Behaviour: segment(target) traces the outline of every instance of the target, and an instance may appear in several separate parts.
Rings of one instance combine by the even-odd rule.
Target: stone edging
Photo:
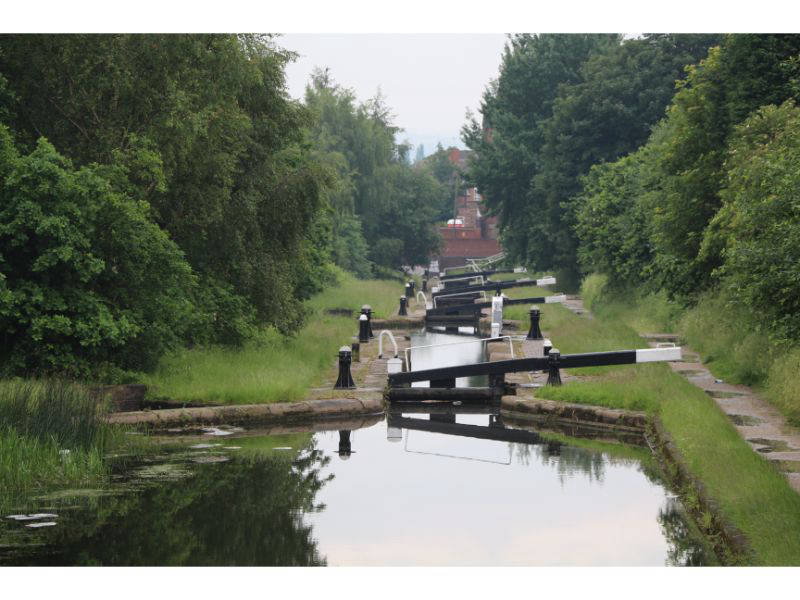
[[[190,424],[204,424],[208,425],[252,423],[287,422],[321,417],[356,416],[384,413],[384,403],[380,393],[361,395],[363,396],[304,401],[295,403],[284,403],[222,406],[195,408],[181,408],[150,411],[140,411],[113,413],[104,418],[107,423],[158,428],[174,427]]]
[[[631,432],[644,433],[647,425],[647,417],[645,413],[639,412],[605,408],[588,405],[566,403],[532,398],[525,399],[515,396],[502,396],[501,401],[501,409],[512,413],[519,413],[538,416],[544,421],[561,421],[573,423],[589,424],[593,426]]]
[[[651,449],[659,461],[666,467],[665,471],[677,487],[688,487],[695,493],[699,507],[693,507],[684,502],[686,509],[692,512],[696,523],[701,524],[700,514],[706,510],[711,516],[711,522],[706,532],[710,539],[719,558],[735,564],[740,562],[752,553],[749,543],[744,534],[724,517],[717,503],[709,496],[703,483],[690,472],[683,457],[658,417],[654,417],[649,421],[648,437],[652,436],[655,443],[650,443]]]

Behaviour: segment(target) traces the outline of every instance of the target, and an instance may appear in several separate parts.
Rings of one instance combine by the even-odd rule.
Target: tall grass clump
[[[793,349],[775,359],[769,370],[766,383],[766,397],[785,414],[790,423],[796,426],[800,426],[800,349]]]
[[[103,458],[105,449],[113,434],[111,428],[100,421],[98,404],[83,387],[61,380],[13,380],[0,382],[0,511],[17,504],[25,494],[33,491],[68,486],[75,487],[98,484],[106,478],[108,471]]]
[[[0,383],[0,426],[13,429],[22,436],[42,441],[52,441],[64,448],[84,448],[103,447],[108,437],[108,428],[100,422],[98,404],[82,386],[57,379],[46,380],[13,380]]]
[[[701,297],[697,304],[686,312],[680,322],[679,327],[681,335],[692,348],[699,352],[702,359],[716,376],[731,382],[748,385],[762,384],[767,378],[772,362],[780,351],[776,344],[771,342],[765,330],[752,313],[741,304],[733,301],[724,293],[710,293]]]

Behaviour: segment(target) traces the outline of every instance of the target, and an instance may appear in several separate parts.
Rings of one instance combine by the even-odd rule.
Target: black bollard
[[[368,328],[369,338],[375,338],[371,325],[371,314],[372,310],[370,305],[366,304],[361,307],[361,314],[365,314],[367,316]]]
[[[543,350],[544,356],[548,356],[552,348],[552,344],[549,340],[545,340],[543,347]]]
[[[427,292],[427,287],[428,281],[427,279],[423,279],[422,282],[422,292]]]
[[[397,313],[401,316],[406,316],[408,315],[406,306],[407,304],[407,299],[405,296],[401,296],[400,299],[400,306],[399,313]]]
[[[408,282],[405,287],[405,297],[407,298],[411,298],[413,294],[411,282]]]
[[[541,315],[538,306],[531,306],[529,313],[530,319],[530,328],[526,339],[533,340],[541,340],[543,337],[540,328],[540,319]]]
[[[338,453],[341,459],[345,459],[349,458],[352,452],[350,437],[351,431],[349,430],[339,430],[339,442]]]
[[[353,389],[356,387],[350,371],[350,367],[352,359],[351,348],[344,346],[339,349],[339,372],[337,380],[334,386],[334,389]]]
[[[361,314],[359,317],[359,342],[364,343],[369,343],[369,330],[368,328],[369,322],[365,314]]]
[[[552,385],[556,386],[562,384],[560,376],[560,372],[559,368],[560,364],[560,351],[557,349],[551,349],[548,355],[548,377],[546,385]]]

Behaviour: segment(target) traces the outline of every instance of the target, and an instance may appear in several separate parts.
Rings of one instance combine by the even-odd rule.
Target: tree
[[[553,104],[552,116],[543,124],[545,142],[541,151],[541,167],[534,177],[531,193],[540,207],[539,221],[543,224],[541,234],[545,243],[537,264],[572,271],[576,266],[575,213],[578,209],[582,177],[594,165],[614,160],[634,150],[646,142],[654,125],[662,118],[675,90],[675,82],[682,77],[685,65],[696,63],[721,36],[714,35],[655,34],[610,45],[602,51],[592,54],[581,67],[581,81],[562,85]]]
[[[669,108],[661,133],[651,142],[655,147],[652,154],[659,184],[650,198],[649,207],[653,214],[654,269],[660,283],[674,296],[691,298],[714,284],[713,273],[722,263],[718,245],[702,245],[705,229],[722,204],[720,192],[724,182],[724,163],[728,141],[734,126],[750,112],[765,104],[779,104],[796,93],[788,65],[791,58],[800,54],[800,35],[727,35],[720,47],[712,49],[705,60],[688,70],[688,77],[681,84]]]
[[[540,170],[542,148],[545,142],[543,124],[552,114],[554,102],[562,85],[582,81],[581,66],[590,55],[618,42],[619,35],[521,34],[510,37],[504,49],[498,79],[490,84],[484,94],[481,106],[482,123],[470,115],[462,131],[462,139],[475,154],[468,167],[468,180],[480,189],[491,215],[498,215],[503,245],[510,258],[545,268],[550,267],[547,257],[553,250],[548,243],[547,224],[541,220],[543,205],[540,199],[531,194],[531,180]]]
[[[793,101],[787,101],[779,107],[770,104],[760,109],[734,129],[725,162],[725,185],[720,194],[723,204],[705,232],[704,247],[712,246],[722,256],[722,264],[717,273],[733,298],[744,305],[779,340],[796,341],[800,334],[800,196],[800,110]]]
[[[209,312],[216,314],[215,341],[240,342],[244,331],[230,325],[242,321],[254,310],[259,322],[274,325],[289,333],[302,322],[302,306],[296,301],[321,284],[319,273],[294,257],[308,253],[307,234],[318,214],[329,175],[310,159],[310,148],[304,134],[311,115],[285,92],[284,67],[292,55],[276,47],[268,36],[205,35],[0,35],[0,68],[16,98],[8,121],[24,148],[32,148],[42,134],[78,166],[116,162],[133,166],[148,152],[150,169],[133,171],[128,179],[129,193],[151,205],[151,216],[181,248],[199,278],[203,302],[216,303]]]
[[[192,301],[196,280],[182,253],[163,230],[149,220],[149,206],[116,190],[100,165],[76,169],[45,140],[40,140],[30,155],[19,154],[7,127],[0,126],[0,328],[3,336],[1,368],[4,375],[56,372],[71,376],[88,377],[102,368],[151,369],[164,351],[188,340],[199,311]]]

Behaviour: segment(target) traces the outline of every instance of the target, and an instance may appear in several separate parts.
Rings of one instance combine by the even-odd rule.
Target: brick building
[[[483,258],[497,254],[502,251],[497,238],[497,218],[484,216],[482,208],[482,198],[475,187],[467,189],[465,194],[456,198],[454,207],[456,218],[446,226],[438,228],[444,241],[438,260],[440,269],[463,266],[467,264],[466,258]],[[449,158],[452,163],[463,168],[468,153],[455,148],[449,151]]]

